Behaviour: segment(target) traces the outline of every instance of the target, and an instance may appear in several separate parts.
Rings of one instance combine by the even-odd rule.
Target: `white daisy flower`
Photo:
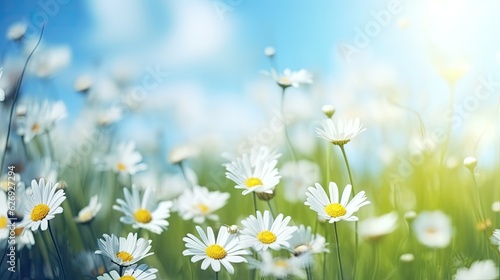
[[[226,177],[237,184],[234,188],[243,189],[242,195],[245,195],[253,192],[258,193],[264,193],[273,194],[274,189],[279,182],[280,178],[277,168],[276,169],[277,162],[276,160],[268,161],[260,161],[254,162],[248,154],[243,154],[243,156],[228,164],[226,164]]]
[[[5,192],[1,191],[0,192],[0,241],[6,239],[9,235],[10,230],[9,229],[10,220],[8,216],[8,212],[9,210],[7,197]]]
[[[60,71],[69,65],[72,59],[72,55],[71,48],[66,45],[61,46],[53,47],[48,49],[37,51],[37,52],[33,59],[33,63],[30,65],[32,70],[38,77],[43,78],[48,78],[53,77],[56,73]]]
[[[110,236],[106,234],[103,235],[103,239],[98,239],[98,245],[100,250],[96,250],[94,254],[100,254],[110,258],[112,262],[120,266],[129,266],[134,264],[144,258],[155,253],[149,251],[151,248],[151,240],[146,241],[144,238],[137,239],[137,233],[129,233],[127,238],[121,237],[119,238],[114,235]]]
[[[18,135],[22,136],[25,143],[27,143],[32,140],[36,136],[52,130],[57,122],[63,119],[67,116],[67,112],[66,107],[63,102],[59,101],[54,103],[44,100],[45,101],[39,102],[30,101],[26,106],[26,114],[18,117],[17,124],[17,131]]]
[[[281,157],[281,153],[274,149],[270,149],[269,147],[265,146],[252,146],[252,147],[250,151],[250,160],[252,163],[252,167],[253,167],[259,162],[270,162],[276,160],[276,161]]]
[[[95,195],[91,198],[88,206],[86,206],[80,210],[77,217],[75,217],[75,221],[78,223],[88,223],[92,221],[100,210],[102,206],[102,204],[98,202],[98,195]]]
[[[261,260],[251,260],[251,267],[255,268],[260,270],[263,277],[269,276],[273,277],[277,279],[288,279],[289,276],[296,276],[303,279],[306,275],[303,269],[307,264],[305,260],[304,255],[297,257],[283,258],[281,257],[273,258],[272,254],[268,251],[264,251],[259,253]]]
[[[140,266],[134,265],[126,268],[122,276],[115,270],[97,277],[97,280],[148,280],[157,279],[155,274],[159,271],[154,268],[148,268],[148,265],[144,264],[138,265]]]
[[[278,73],[274,68],[270,72],[266,71],[261,72],[265,75],[271,76],[274,80],[280,87],[285,88],[292,86],[296,88],[303,84],[313,84],[312,74],[306,70],[302,69],[297,71],[293,71],[289,69],[285,69],[282,74]]]
[[[168,156],[168,161],[173,164],[178,164],[185,160],[189,158],[195,157],[199,152],[198,148],[194,145],[192,144],[183,144],[185,145],[180,145],[173,148],[170,152]]]
[[[346,121],[339,119],[336,127],[332,119],[325,119],[321,120],[321,128],[316,128],[317,135],[318,137],[330,142],[335,145],[343,145],[348,143],[348,142],[359,134],[366,130],[366,128],[363,128],[359,118]]]
[[[17,41],[23,38],[27,30],[28,25],[24,22],[17,22],[10,26],[9,27],[6,35],[9,40],[13,41]]]
[[[307,194],[306,192],[307,199],[305,203],[311,209],[317,212],[320,217],[325,219],[332,223],[343,220],[348,221],[357,221],[358,217],[352,215],[356,212],[363,206],[370,204],[370,201],[366,200],[365,192],[362,191],[355,195],[353,199],[349,202],[349,198],[351,194],[352,187],[349,183],[343,191],[341,200],[339,202],[339,191],[336,183],[330,181],[329,190],[330,197],[328,197],[322,186],[317,182],[314,187],[309,187]]]
[[[141,163],[142,157],[140,153],[135,150],[135,142],[121,142],[116,148],[110,155],[105,156],[102,160],[98,160],[99,166],[97,167],[101,170],[111,170],[118,173],[122,174],[126,174],[133,175],[140,171],[143,171],[147,169],[147,165],[145,163]]]
[[[283,214],[279,214],[274,221],[269,211],[265,210],[263,215],[260,211],[256,211],[256,216],[251,215],[240,223],[245,227],[240,231],[240,237],[241,243],[248,247],[252,247],[258,251],[265,251],[269,248],[273,250],[278,250],[283,247],[287,248],[290,247],[288,240],[292,238],[292,234],[297,230],[297,226],[287,226],[292,217],[287,216],[285,219]]]
[[[329,252],[325,238],[319,234],[312,234],[311,227],[305,227],[304,225],[300,225],[297,231],[294,232],[292,237],[289,242],[290,244],[290,249],[295,256],[299,256],[305,253],[314,254]]]
[[[420,213],[415,219],[412,224],[413,230],[418,241],[424,245],[433,248],[443,248],[449,245],[452,235],[452,226],[450,218],[445,214],[439,210],[434,212],[425,211]]]
[[[220,228],[216,240],[214,234],[214,233],[211,227],[207,227],[207,231],[206,235],[201,227],[197,226],[195,227],[200,236],[201,240],[189,233],[183,239],[187,248],[181,253],[185,256],[193,256],[190,260],[194,263],[203,260],[201,267],[202,270],[206,270],[210,266],[216,272],[220,271],[222,264],[230,274],[234,274],[234,269],[231,263],[240,263],[248,261],[242,256],[251,254],[249,251],[245,250],[237,236],[229,234],[227,226],[223,226]]]
[[[495,264],[493,260],[486,260],[473,262],[470,268],[459,268],[453,278],[455,280],[469,280],[474,279],[489,280],[498,279],[499,274],[498,269]]]
[[[230,196],[229,193],[225,193],[217,191],[211,192],[205,187],[195,186],[192,190],[186,189],[177,199],[175,203],[175,209],[184,220],[188,220],[193,219],[194,222],[198,224],[204,223],[206,218],[212,220],[216,221],[219,219],[218,215],[212,213],[225,205]]]
[[[381,216],[369,218],[364,220],[359,223],[359,227],[358,232],[361,237],[368,240],[377,240],[386,235],[391,233],[395,230],[397,226],[398,216],[396,212],[392,212]]]
[[[291,161],[284,163],[280,169],[280,173],[282,177],[283,184],[282,185],[285,189],[284,194],[286,199],[291,202],[302,201],[306,200],[306,193],[308,186],[313,184],[319,180],[321,175],[319,166],[315,163],[307,160],[298,160],[297,162]]]
[[[120,221],[126,224],[131,224],[134,229],[143,228],[160,235],[167,227],[170,223],[166,220],[170,215],[170,209],[172,206],[172,201],[163,201],[158,204],[154,203],[154,192],[152,188],[146,188],[141,201],[139,190],[133,184],[132,189],[132,193],[126,188],[124,188],[124,196],[125,200],[117,199],[118,205],[113,205],[113,209],[120,211],[126,215],[122,217],[121,216]]]
[[[39,228],[43,231],[47,230],[48,226],[48,221],[54,218],[56,214],[59,214],[63,212],[63,208],[59,207],[66,198],[63,189],[57,190],[59,184],[58,183],[53,186],[50,182],[45,183],[44,178],[41,178],[38,183],[36,180],[32,180],[31,185],[32,191],[31,195],[26,194],[25,198],[26,210],[24,214],[24,218],[19,225],[19,227],[25,227],[35,231]]]

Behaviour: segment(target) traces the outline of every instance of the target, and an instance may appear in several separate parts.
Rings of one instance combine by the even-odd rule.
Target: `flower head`
[[[271,69],[271,72],[264,71],[263,74],[271,76],[274,80],[280,87],[285,88],[292,86],[296,88],[303,84],[312,84],[313,82],[311,73],[304,69],[299,70],[297,71],[293,71],[289,69],[285,69],[281,75],[275,69]]]
[[[249,247],[253,247],[256,251],[265,251],[269,248],[273,250],[278,250],[284,247],[290,247],[288,240],[292,238],[292,234],[297,230],[297,226],[287,226],[292,217],[287,216],[285,219],[283,214],[279,214],[274,221],[269,211],[265,210],[263,214],[259,211],[256,212],[256,216],[251,215],[241,222],[244,227],[240,232],[240,239],[242,243]]]
[[[9,27],[7,31],[7,38],[12,41],[16,41],[21,40],[24,36],[27,30],[27,24],[23,22],[17,22]]]
[[[120,266],[129,266],[134,264],[144,258],[153,254],[153,252],[148,252],[151,248],[151,240],[146,241],[144,238],[137,239],[137,233],[129,233],[127,238],[121,237],[119,238],[114,235],[110,236],[106,234],[103,235],[103,238],[98,240],[99,249],[94,253],[103,255],[111,259],[112,262]]]
[[[298,257],[292,256],[289,258],[283,258],[281,257],[273,258],[272,254],[268,251],[264,251],[259,253],[261,260],[251,260],[251,267],[254,267],[260,270],[263,277],[270,276],[274,277],[277,279],[288,279],[289,276],[297,276],[301,278],[306,277],[303,268],[307,265],[306,259],[304,255]]]
[[[417,216],[413,222],[413,230],[415,234],[418,241],[424,245],[433,248],[443,248],[449,245],[451,240],[452,232],[452,226],[450,218],[447,215],[440,211],[435,211],[431,212],[427,211],[423,211]]]
[[[459,268],[453,278],[455,280],[467,280],[474,279],[489,280],[498,279],[498,270],[493,260],[484,260],[482,261],[477,261],[473,263],[469,268]]]
[[[396,212],[392,212],[378,217],[369,218],[362,221],[359,225],[359,235],[363,238],[369,240],[377,240],[386,235],[392,232],[396,229],[397,225],[398,216]]]
[[[98,160],[99,165],[98,168],[102,170],[111,170],[121,174],[128,174],[133,175],[140,171],[146,170],[148,166],[144,163],[141,163],[142,157],[140,153],[135,150],[135,142],[121,142],[116,148],[112,154],[105,156],[102,160]]]
[[[466,157],[463,162],[464,166],[470,170],[472,172],[473,172],[477,164],[477,159],[474,157]]]
[[[306,194],[307,198],[305,204],[318,213],[319,216],[327,220],[331,223],[337,222],[341,220],[350,221],[357,221],[359,217],[352,215],[356,212],[363,206],[370,204],[370,201],[367,201],[364,190],[355,195],[353,199],[349,202],[349,198],[351,194],[352,187],[350,184],[346,186],[342,194],[341,200],[339,202],[339,191],[336,183],[330,181],[329,190],[330,197],[328,197],[322,186],[317,182],[314,187],[309,187]]]
[[[201,238],[201,240],[192,234],[188,233],[183,239],[186,244],[186,249],[181,253],[185,256],[193,256],[190,260],[194,263],[203,260],[201,267],[204,271],[210,266],[216,272],[220,271],[221,265],[225,267],[230,274],[234,274],[234,269],[231,263],[236,263],[247,262],[243,255],[250,255],[249,251],[245,250],[237,236],[229,234],[227,227],[223,226],[220,228],[216,240],[214,234],[214,233],[211,227],[207,227],[207,233],[205,233],[201,227],[196,226],[196,230]]]
[[[45,100],[40,103],[32,101],[26,105],[26,114],[22,116],[19,116],[17,123],[17,131],[18,135],[22,136],[25,143],[29,142],[36,136],[47,132],[53,129],[56,123],[63,119],[67,116],[67,111],[63,102],[59,101],[54,103]]]
[[[115,270],[97,277],[97,280],[149,280],[156,279],[156,274],[158,270],[154,268],[148,268],[148,265],[144,264],[139,265],[135,265],[127,267],[121,276],[116,270]]]
[[[32,194],[25,197],[26,212],[24,214],[24,220],[18,225],[21,227],[25,227],[35,231],[39,228],[44,232],[48,227],[48,221],[54,218],[56,214],[59,214],[63,212],[63,208],[59,207],[66,198],[65,195],[64,190],[57,190],[58,184],[53,185],[48,181],[46,185],[43,177],[37,183],[35,179],[31,182]]]
[[[336,126],[332,119],[323,119],[321,122],[321,128],[316,128],[317,135],[318,137],[330,142],[335,145],[343,145],[348,143],[348,142],[359,134],[366,130],[366,128],[363,128],[359,118],[346,121],[339,119]]]
[[[292,251],[293,255],[298,256],[307,253],[311,255],[320,253],[329,252],[327,246],[326,239],[322,236],[318,234],[312,234],[311,227],[305,227],[304,225],[300,225],[297,231],[294,232],[292,239],[289,240],[290,246],[290,250]]]
[[[84,207],[79,212],[77,217],[75,217],[75,221],[78,223],[88,223],[92,221],[96,216],[99,211],[100,211],[102,204],[98,202],[98,197],[99,196],[95,195],[90,199],[89,205]]]
[[[131,224],[133,228],[144,228],[156,234],[161,234],[163,231],[170,223],[166,220],[170,215],[170,209],[172,206],[172,201],[162,201],[157,206],[154,202],[154,192],[151,187],[146,189],[141,201],[139,189],[132,185],[132,193],[126,188],[124,188],[124,194],[125,200],[117,199],[118,205],[114,205],[113,209],[120,211],[126,215],[122,217],[121,216],[120,221],[126,224]]]
[[[299,201],[303,201],[307,198],[305,194],[309,186],[320,179],[320,170],[319,166],[315,163],[307,160],[300,160],[296,161],[291,161],[284,163],[280,169],[280,172],[282,176],[284,190],[283,192],[287,200],[292,202]]]
[[[194,186],[193,190],[187,189],[178,197],[175,203],[175,209],[184,220],[188,220],[193,219],[194,222],[199,224],[205,222],[206,218],[217,221],[218,217],[214,212],[224,206],[229,198],[229,193],[217,192],[219,191],[210,192],[207,188],[199,186]]]

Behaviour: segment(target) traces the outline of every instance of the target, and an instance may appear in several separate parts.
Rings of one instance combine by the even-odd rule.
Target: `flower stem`
[[[64,279],[68,279],[66,276],[63,263],[62,260],[60,252],[54,237],[51,228],[50,223],[48,223],[48,226],[49,234],[56,250],[57,255],[58,257],[58,261],[62,271]]]
[[[219,272],[216,271],[215,274],[215,280],[218,280],[219,278]]]
[[[187,185],[190,189],[193,189],[193,187],[190,181],[187,176],[183,162],[184,161],[180,161],[178,164],[178,165],[185,180]]]
[[[334,226],[335,233],[336,243],[338,258],[338,262],[339,266],[340,276],[342,280],[344,279],[343,274],[342,264],[341,259],[340,247],[339,242],[340,244],[338,236],[337,224],[335,221]]]
[[[327,253],[326,250],[323,254],[323,278],[321,279],[326,279],[326,261]],[[325,226],[325,241],[329,240],[328,239],[328,229],[326,225]]]
[[[291,154],[294,163],[296,160],[295,152],[291,143],[288,132],[287,122],[285,117],[284,108],[285,92],[286,88],[284,87],[282,87],[281,104],[281,114],[283,121],[285,133],[285,136],[288,148]]]
[[[307,280],[312,280],[311,266],[307,265],[306,268]]]
[[[376,277],[376,276],[378,272],[379,268],[380,252],[379,245],[378,243],[374,243],[373,247],[374,253],[373,251],[374,257],[374,268],[372,278],[374,280],[378,279]]]
[[[256,194],[257,193],[253,192],[253,198],[254,212],[255,214],[257,211],[257,207],[256,198]]]
[[[342,152],[343,156],[347,169],[349,178],[349,182],[350,182],[352,188],[351,197],[352,198],[354,197],[355,191],[352,176],[349,163],[348,160],[345,150],[344,145],[339,145],[340,148]]]
[[[274,212],[272,206],[269,199],[268,201],[267,199],[267,203],[270,211],[273,217],[275,217]]]

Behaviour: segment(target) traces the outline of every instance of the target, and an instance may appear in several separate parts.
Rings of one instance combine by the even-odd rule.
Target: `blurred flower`
[[[499,252],[500,250],[500,231],[499,229],[495,229],[491,237],[490,238],[491,243],[495,245],[499,246]]]
[[[35,241],[33,233],[31,230],[17,225],[15,228],[14,233],[16,238],[15,240],[16,244],[16,248],[19,252],[21,250],[26,246],[27,248],[31,248],[31,246],[35,244]]]
[[[297,162],[291,161],[284,163],[280,170],[282,177],[283,182],[283,186],[285,189],[284,194],[286,199],[291,202],[299,201],[303,201],[306,199],[306,195],[307,187],[318,181],[320,178],[320,170],[319,166],[315,163],[307,160],[298,160]]]
[[[86,206],[79,211],[78,216],[74,218],[77,223],[88,223],[92,221],[96,216],[99,211],[100,211],[102,204],[98,202],[98,195],[95,195],[91,197],[91,198],[88,206]]]
[[[251,215],[241,222],[244,227],[240,232],[240,237],[241,243],[248,247],[252,247],[258,251],[266,251],[269,247],[273,250],[278,250],[284,247],[291,247],[287,240],[291,239],[293,233],[297,230],[297,226],[287,226],[292,217],[288,216],[283,219],[284,215],[280,213],[274,220],[269,211],[265,210],[263,215],[260,211],[256,212],[257,217]]]
[[[484,231],[488,229],[492,226],[491,220],[489,219],[484,219],[486,220],[478,221],[476,224],[476,229],[479,231]]]
[[[469,268],[461,268],[457,269],[457,273],[454,275],[453,279],[458,280],[467,280],[476,279],[487,280],[498,279],[498,274],[499,276],[498,270],[493,260],[485,260],[481,261],[477,261],[473,263]]]
[[[404,215],[405,219],[413,219],[417,217],[417,213],[414,211],[406,211]]]
[[[264,192],[272,195],[275,187],[279,182],[280,178],[276,166],[277,162],[276,160],[266,161],[259,160],[254,162],[248,154],[243,154],[243,156],[230,163],[225,165],[227,171],[225,176],[237,184],[234,188],[243,189],[242,195],[245,195],[254,192],[259,193]]]
[[[417,216],[413,222],[413,230],[415,234],[418,241],[424,245],[433,248],[443,248],[449,245],[451,240],[452,232],[452,226],[450,218],[445,214],[439,210],[434,212],[426,211],[422,212]]]
[[[23,136],[24,142],[27,143],[33,139],[37,135],[45,133],[53,129],[56,123],[63,119],[67,116],[67,112],[66,107],[63,102],[59,101],[54,103],[49,102],[47,99],[41,102],[30,101],[26,106],[26,114],[18,117],[17,126],[17,133],[21,136]]]
[[[195,145],[186,144],[185,145],[181,145],[173,148],[170,152],[168,156],[168,158],[169,162],[173,164],[177,164],[187,159],[195,156],[199,153],[197,147],[193,146]]]
[[[54,218],[56,214],[59,214],[63,212],[63,208],[59,207],[66,198],[65,195],[64,190],[57,190],[58,184],[52,185],[51,181],[46,184],[44,178],[41,178],[38,183],[36,180],[32,180],[31,185],[32,191],[32,195],[25,196],[26,210],[24,214],[24,218],[19,225],[19,227],[25,227],[35,231],[40,227],[43,232],[48,229],[48,221]]]
[[[311,227],[306,227],[303,225],[298,226],[298,230],[293,233],[293,237],[289,241],[290,245],[290,249],[294,256],[299,256],[305,253],[307,253],[311,255],[325,252],[329,252],[325,238],[319,234],[312,234]]]
[[[148,265],[144,264],[139,265],[133,265],[125,269],[122,275],[121,275],[115,270],[97,277],[98,280],[149,280],[156,279],[156,274],[158,270],[154,268],[148,268]]]
[[[377,240],[386,235],[392,233],[396,229],[397,225],[398,216],[396,212],[392,212],[378,217],[369,218],[364,220],[359,223],[359,235],[363,238],[370,240]]]
[[[213,212],[223,207],[227,202],[230,196],[229,193],[225,193],[217,191],[211,192],[205,187],[195,186],[192,190],[186,189],[175,202],[175,209],[184,220],[188,220],[193,219],[194,222],[198,224],[204,223],[206,218],[212,220],[216,221],[219,219],[218,215],[213,214]]]
[[[414,259],[414,255],[410,253],[405,253],[400,256],[400,260],[403,262],[412,262]]]
[[[8,37],[6,38],[13,41],[17,41],[23,38],[27,30],[27,24],[23,22],[19,22],[15,23],[8,28],[6,36]]]
[[[447,61],[441,59],[438,63],[437,67],[439,72],[443,78],[451,84],[455,84],[459,79],[463,77],[469,68],[468,64],[465,60],[461,59],[455,59]]]
[[[349,221],[357,221],[358,217],[352,215],[356,212],[363,206],[370,204],[370,201],[367,201],[364,190],[355,195],[353,199],[348,203],[351,193],[352,187],[349,183],[343,191],[341,199],[339,203],[339,191],[336,183],[330,181],[329,188],[330,199],[327,195],[322,186],[317,182],[314,187],[309,187],[307,194],[306,192],[307,199],[305,203],[311,209],[315,211],[322,217],[326,219],[331,223],[337,222],[342,220]]]
[[[283,74],[279,74],[274,68],[270,72],[266,71],[261,72],[265,75],[271,76],[280,87],[285,88],[292,86],[296,88],[303,84],[312,84],[313,82],[311,73],[310,73],[304,69],[297,71],[292,71],[289,69],[284,70]]]
[[[326,117],[330,119],[334,115],[335,111],[335,108],[331,105],[327,104],[322,106],[322,110]]]
[[[151,248],[151,240],[146,241],[144,238],[137,239],[137,233],[129,233],[127,238],[121,237],[119,238],[112,234],[111,236],[104,234],[102,239],[98,239],[99,250],[95,250],[95,254],[103,255],[111,259],[112,262],[120,266],[129,266],[134,264],[146,257],[155,253],[149,251]]]
[[[131,224],[134,229],[143,228],[157,234],[161,234],[167,227],[170,223],[166,220],[170,215],[170,209],[172,206],[172,201],[162,201],[157,206],[154,202],[154,192],[152,188],[146,188],[146,189],[142,198],[142,203],[138,188],[132,185],[132,193],[126,188],[123,189],[125,200],[117,199],[118,205],[113,205],[113,209],[121,212],[125,214],[125,216],[121,217],[120,221],[126,224]]]
[[[181,253],[185,256],[193,256],[190,261],[194,263],[198,261],[203,260],[201,267],[202,270],[206,270],[210,266],[216,272],[220,271],[222,264],[230,274],[234,274],[234,269],[231,263],[237,263],[248,262],[242,255],[248,255],[251,253],[243,248],[246,248],[240,243],[238,238],[233,235],[229,234],[227,227],[223,226],[220,228],[216,240],[214,234],[214,233],[211,227],[207,227],[207,231],[206,235],[201,227],[196,226],[196,230],[201,238],[201,240],[189,233],[183,239],[184,242],[187,249]]]
[[[10,228],[9,230],[10,220],[8,214],[9,209],[8,206],[8,202],[6,193],[2,191],[0,191],[0,241],[5,239],[9,236]]]
[[[52,76],[61,70],[69,65],[72,56],[70,47],[66,46],[59,46],[37,52],[33,60],[33,69],[36,75],[42,78],[48,78]]]
[[[463,162],[464,166],[470,170],[472,172],[474,172],[474,170],[477,164],[477,159],[474,157],[466,157]]]
[[[398,19],[397,24],[399,28],[404,29],[408,28],[410,26],[410,22],[408,18],[404,17],[402,17]]]
[[[358,118],[347,121],[343,121],[339,119],[336,127],[332,119],[325,119],[321,120],[321,124],[322,128],[316,128],[317,135],[318,137],[330,142],[335,145],[343,145],[349,142],[353,138],[359,134],[366,130],[366,128],[362,128],[362,125],[359,118]]]
[[[93,81],[91,77],[87,75],[81,75],[76,78],[76,79],[73,86],[75,91],[78,92],[83,93],[87,93],[90,88],[92,87]]]
[[[276,51],[274,47],[269,46],[265,48],[264,51],[265,56],[269,57],[273,57],[276,53]]]
[[[126,174],[133,175],[140,171],[146,170],[148,166],[144,163],[141,163],[142,157],[140,153],[135,150],[135,143],[130,141],[131,142],[123,142],[119,144],[113,152],[109,155],[107,155],[100,159],[97,159],[98,169],[103,170],[111,170],[118,173],[122,174]]]
[[[264,251],[259,253],[261,261],[256,260],[252,260],[251,266],[261,271],[261,276],[264,277],[269,276],[273,277],[277,279],[289,279],[289,276],[296,276],[300,278],[304,278],[305,274],[303,268],[307,264],[305,261],[306,259],[304,255],[303,256],[286,258],[273,258],[272,254],[268,251]]]
[[[76,257],[72,262],[74,266],[78,269],[82,276],[89,277],[93,279],[103,274],[107,271],[111,270],[118,269],[118,266],[114,264],[107,258],[106,259],[101,256],[97,255],[92,251],[86,251],[79,253]]]
[[[277,152],[277,151],[266,146],[252,146],[251,150],[250,151],[250,160],[252,167],[254,167],[260,162],[266,162],[277,161],[281,156],[281,154]]]
[[[493,212],[500,212],[500,201],[496,201],[492,203],[491,208]]]

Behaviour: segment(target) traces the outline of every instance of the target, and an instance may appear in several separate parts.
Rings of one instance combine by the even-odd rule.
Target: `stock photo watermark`
[[[15,166],[8,166],[7,177],[7,214],[6,227],[8,231],[8,237],[6,249],[5,253],[6,255],[6,261],[8,265],[7,271],[14,273],[16,272],[16,264],[17,260],[16,255],[16,223],[17,219],[16,214],[16,179]]]

